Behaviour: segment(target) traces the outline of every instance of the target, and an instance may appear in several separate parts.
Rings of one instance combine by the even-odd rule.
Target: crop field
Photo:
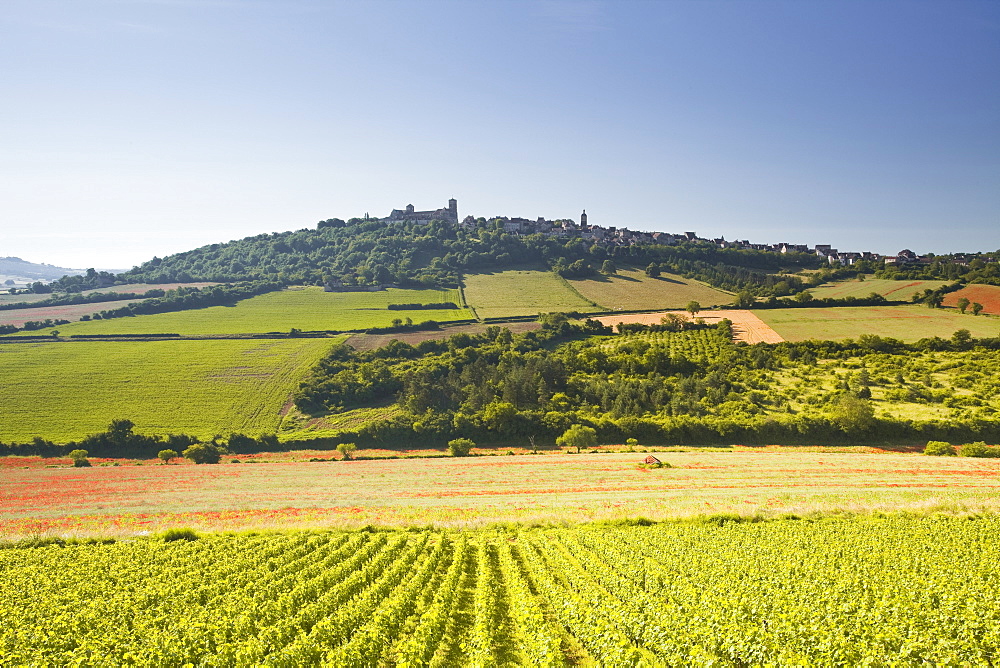
[[[395,319],[411,318],[416,322],[431,320],[443,322],[473,318],[467,309],[417,310],[388,310],[387,305],[397,303],[459,303],[458,290],[413,290],[393,289],[377,292],[326,293],[320,287],[310,286],[269,293],[243,300],[232,306],[219,306],[168,313],[76,323],[59,328],[64,335],[84,334],[175,333],[186,335],[236,334],[281,331],[287,332],[293,328],[304,330],[332,330],[336,331],[387,326]],[[91,312],[103,310],[101,305],[92,305]]]
[[[983,304],[983,313],[992,314],[1000,314],[1000,286],[973,284],[955,292],[946,294],[943,302],[945,306],[953,307],[957,308],[957,301],[963,297],[972,302]]]
[[[798,341],[811,339],[836,340],[859,337],[864,334],[871,334],[913,342],[922,338],[936,336],[948,339],[958,329],[968,329],[974,337],[995,337],[1000,335],[1000,319],[984,316],[963,315],[951,310],[931,309],[921,305],[900,306],[815,308],[761,309],[753,311],[761,320],[772,328],[785,340]]]
[[[863,447],[852,452],[790,448],[745,448],[717,451],[657,451],[657,456],[674,468],[645,469],[638,466],[646,455],[641,452],[582,454],[548,451],[538,455],[416,458],[412,459],[266,463],[272,454],[239,456],[240,464],[200,465],[132,465],[79,468],[19,468],[16,457],[7,458],[0,472],[0,535],[127,535],[179,525],[207,530],[298,528],[355,528],[367,525],[466,528],[501,522],[556,523],[619,519],[642,516],[658,520],[724,513],[742,516],[776,517],[786,514],[901,512],[923,513],[1000,512],[1000,459],[926,457],[918,454],[863,454]]]
[[[884,296],[890,301],[909,301],[913,294],[921,292],[926,289],[935,289],[950,282],[942,280],[911,280],[867,279],[863,281],[854,280],[840,281],[827,283],[808,290],[816,298],[822,298],[867,297],[874,292]]]
[[[93,304],[69,305],[5,310],[0,310],[0,325],[13,325],[19,327],[23,326],[25,322],[61,319],[75,321],[82,316],[91,314],[102,309],[112,309],[121,307],[141,300],[129,299]]]
[[[671,309],[683,308],[691,301],[697,301],[705,308],[733,303],[733,295],[707,285],[672,274],[663,274],[657,278],[648,277],[641,269],[619,269],[618,274],[585,279],[570,279],[570,284],[584,297],[600,305],[606,310]]]
[[[711,310],[698,312],[695,317],[703,320],[708,324],[715,324],[726,318],[732,322],[734,340],[750,344],[759,343],[780,343],[784,339],[758,317],[755,311],[732,309],[734,310]],[[614,327],[619,323],[631,324],[635,323],[648,325],[659,324],[669,311],[664,312],[629,314],[596,317],[595,319],[606,325]],[[690,314],[683,311],[673,311],[674,314],[679,315],[690,320]]]
[[[37,435],[60,443],[103,431],[112,419],[127,418],[136,423],[138,433],[186,433],[203,438],[234,431],[255,435],[276,431],[280,420],[280,411],[301,378],[332,344],[331,339],[287,339],[283,340],[252,340],[117,342],[112,341],[21,343],[0,345],[0,384],[4,389],[4,407],[0,419],[0,442],[27,442]]]
[[[339,666],[562,665],[991,665],[1000,649],[997,599],[1000,519],[886,519],[769,522],[461,531],[306,532],[208,536],[189,541],[151,538],[116,543],[0,550],[0,665],[120,665],[334,665]]]
[[[551,271],[531,270],[510,270],[501,272],[465,275],[464,280],[464,290],[467,302],[474,309],[480,318],[528,316],[546,312],[568,311],[591,312],[600,310],[572,290],[565,281]]]

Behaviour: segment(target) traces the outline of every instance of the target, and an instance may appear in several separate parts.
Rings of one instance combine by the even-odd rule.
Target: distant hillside
[[[676,245],[599,243],[576,236],[524,235],[508,232],[484,219],[466,228],[439,221],[424,224],[332,219],[320,223],[317,228],[256,236],[221,244],[214,244],[163,258],[156,258],[116,277],[119,281],[155,283],[198,280],[223,282],[265,280],[285,284],[367,285],[394,284],[404,287],[457,288],[461,275],[536,266],[547,268],[570,280],[597,277],[605,260],[621,266],[644,267],[654,263],[659,271],[682,275],[730,292],[745,290],[759,296],[787,294],[802,288],[802,279],[778,274],[783,271],[819,267],[820,259],[803,253],[778,253],[739,249],[724,249],[701,241]]]
[[[50,281],[58,279],[66,275],[80,275],[86,272],[82,270],[59,267],[53,265],[28,262],[17,257],[2,257],[0,261],[0,276],[4,281],[12,280],[16,283],[25,283],[37,281]]]

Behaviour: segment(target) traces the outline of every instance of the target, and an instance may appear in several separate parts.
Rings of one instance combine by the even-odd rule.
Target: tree
[[[983,305],[977,302],[973,302],[971,307],[973,315],[978,316],[983,309]]]
[[[223,449],[213,444],[197,443],[184,450],[183,456],[191,460],[196,464],[218,464],[223,453]]]
[[[159,451],[157,455],[160,460],[165,464],[169,464],[170,460],[179,457],[177,451],[170,449],[165,449]]]
[[[639,445],[639,441],[635,438],[629,438],[626,440],[626,444],[628,447],[630,452],[633,452],[638,445]]]
[[[603,261],[601,269],[601,273],[608,275],[612,275],[617,274],[617,269],[616,265],[613,260],[608,259]]]
[[[867,431],[875,424],[874,411],[871,402],[845,393],[836,403],[833,408],[832,415],[832,421],[845,432],[852,432]]]
[[[584,448],[594,448],[597,444],[597,439],[596,430],[590,427],[578,424],[574,424],[555,441],[559,447],[576,447],[578,454]]]
[[[648,277],[655,278],[659,277],[661,272],[659,266],[655,263],[651,263],[645,268],[645,273]]]
[[[357,447],[356,443],[339,443],[336,449],[342,455],[344,460],[351,460],[355,451],[356,451]]]
[[[468,456],[471,452],[472,448],[476,446],[475,442],[467,438],[460,438],[448,441],[448,450],[450,455],[454,457],[461,457]]]
[[[756,302],[754,295],[747,290],[742,290],[737,294],[735,302],[735,307],[739,309],[750,309]]]
[[[72,461],[74,467],[90,467],[91,465],[88,459],[88,451],[83,449],[74,449],[67,455]]]
[[[970,304],[970,300],[966,297],[962,297],[957,301],[957,306],[962,314],[965,313]]]
[[[690,313],[693,318],[701,310],[701,306],[699,302],[692,300],[686,305],[685,310]]]

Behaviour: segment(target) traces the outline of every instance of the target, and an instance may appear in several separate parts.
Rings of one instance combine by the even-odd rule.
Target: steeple
[[[587,215],[585,209],[584,209],[581,215],[580,219],[580,223],[581,227],[586,227],[587,225]]]

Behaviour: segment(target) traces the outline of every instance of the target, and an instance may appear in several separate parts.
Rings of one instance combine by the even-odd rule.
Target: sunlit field
[[[399,526],[477,527],[499,522],[558,523],[617,519],[641,516],[656,519],[681,518],[722,513],[768,517],[786,514],[908,512],[912,513],[994,511],[1000,509],[1000,459],[926,457],[918,454],[809,451],[758,448],[708,452],[696,451],[654,453],[673,468],[641,469],[644,453],[567,454],[562,452],[453,458],[341,461],[287,462],[288,454],[227,457],[221,465],[164,465],[151,461],[89,468],[18,468],[18,458],[6,458],[0,473],[0,534],[123,534],[181,526],[215,530],[253,528]],[[337,453],[312,453],[321,459],[336,457]]]
[[[864,334],[871,334],[913,342],[925,337],[949,338],[958,329],[968,329],[974,337],[995,337],[1000,335],[1000,319],[981,315],[961,314],[953,310],[933,309],[920,305],[899,306],[815,308],[758,309],[753,312],[787,341],[798,341],[811,339],[834,340],[859,337]]]

